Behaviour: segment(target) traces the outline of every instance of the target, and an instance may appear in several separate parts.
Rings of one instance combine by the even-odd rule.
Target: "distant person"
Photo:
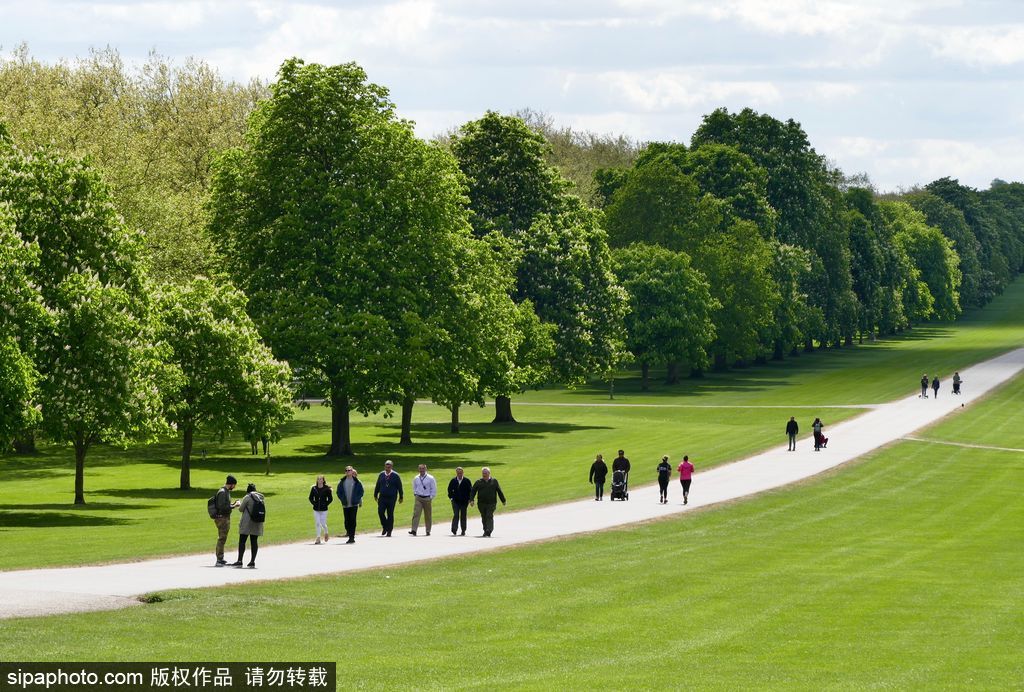
[[[952,380],[953,386],[952,393],[955,395],[960,395],[960,388],[962,380],[957,370],[954,374]]]
[[[483,537],[491,537],[494,527],[493,518],[499,498],[503,506],[506,504],[506,499],[497,480],[491,476],[490,468],[484,467],[481,472],[483,476],[473,484],[470,501],[470,505],[476,504],[480,512],[483,524]]]
[[[250,560],[246,567],[255,568],[255,561],[258,550],[258,537],[263,535],[265,518],[265,497],[258,492],[254,483],[248,483],[246,494],[241,500],[240,509],[238,556],[237,561],[231,565],[237,567],[242,567],[247,537],[250,543]]]
[[[426,535],[430,536],[432,525],[432,502],[437,493],[437,487],[435,478],[427,472],[426,464],[419,464],[418,469],[418,475],[413,478],[414,509],[410,534],[416,537],[421,513],[423,514]]]
[[[795,451],[796,447],[796,441],[799,430],[798,424],[795,420],[795,417],[791,416],[786,426],[786,433],[788,437],[789,445],[788,451]]]
[[[670,479],[672,468],[669,462],[669,457],[665,454],[656,469],[658,474],[658,480],[660,491],[660,504],[667,504],[667,491]]]
[[[357,525],[357,513],[362,504],[364,493],[364,488],[358,477],[357,471],[351,466],[346,466],[345,475],[339,482],[337,488],[337,495],[343,509],[345,530],[348,538],[346,544],[354,544]]]
[[[814,437],[815,451],[819,451],[824,445],[824,437],[822,432],[823,428],[823,424],[820,418],[816,417],[812,426]]]
[[[624,456],[624,450],[619,449],[617,458],[613,462],[612,467],[612,471],[624,471],[628,474],[630,470],[631,466],[629,459]]]
[[[374,490],[374,499],[378,506],[378,514],[382,529],[381,536],[391,537],[394,525],[394,513],[396,501],[401,504],[404,500],[404,493],[400,476],[393,469],[393,464],[392,460],[386,460],[384,471],[379,474]]]
[[[608,468],[603,459],[603,454],[597,454],[595,459],[590,469],[589,482],[595,486],[595,500],[600,502],[603,498],[603,489],[608,473]]]
[[[684,455],[682,462],[678,465],[678,470],[683,493],[683,504],[688,504],[688,495],[691,485],[694,468],[693,464],[689,460],[688,455]]]
[[[455,476],[450,482],[448,488],[448,496],[451,501],[453,512],[451,531],[452,535],[456,535],[458,529],[461,525],[461,535],[465,537],[467,525],[467,510],[472,494],[472,484],[464,475],[463,467],[456,467]]]
[[[932,381],[931,385],[934,393],[934,398],[937,399],[938,392],[940,387],[940,383],[939,379],[936,375]]]
[[[216,566],[221,567],[227,564],[224,558],[224,550],[230,526],[230,518],[232,510],[240,505],[239,501],[232,502],[230,493],[236,486],[236,478],[232,475],[227,475],[225,484],[219,489],[214,497],[214,509],[212,514],[218,533],[215,551],[216,557]]]
[[[929,379],[927,374],[923,374],[920,382],[921,386],[921,398],[929,398],[927,393],[929,384]]]
[[[323,474],[319,474],[316,478],[315,484],[310,488],[309,501],[313,508],[316,530],[315,545],[321,544],[321,534],[325,543],[329,541],[329,533],[327,521],[329,505],[333,502],[333,496],[331,488],[327,483]]]
[[[270,444],[270,438],[266,435],[261,436],[262,451],[264,456],[266,456],[269,454]]]

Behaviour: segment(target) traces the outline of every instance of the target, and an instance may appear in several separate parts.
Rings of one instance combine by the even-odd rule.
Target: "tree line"
[[[225,83],[206,64],[190,61],[180,68],[157,56],[133,73],[109,50],[77,63],[39,64],[22,47],[0,68],[0,254],[3,285],[0,291],[0,442],[35,432],[76,449],[76,501],[84,501],[81,478],[86,452],[96,442],[147,440],[173,426],[183,436],[181,487],[188,487],[188,462],[194,434],[240,431],[250,438],[272,435],[291,412],[289,382],[323,396],[332,408],[331,456],[353,453],[349,414],[401,409],[401,443],[410,443],[414,403],[427,398],[449,409],[457,432],[460,406],[496,400],[495,422],[513,422],[511,397],[531,387],[609,377],[630,360],[638,363],[646,389],[650,367],[665,367],[670,383],[700,372],[893,334],[930,319],[950,319],[995,297],[1024,266],[1024,185],[999,181],[983,192],[944,178],[907,193],[882,195],[835,170],[811,146],[800,125],[748,110],[711,112],[686,144],[595,137],[557,128],[536,112],[510,116],[491,112],[430,143],[419,138],[380,87],[355,63],[327,66],[288,59],[271,85]]]

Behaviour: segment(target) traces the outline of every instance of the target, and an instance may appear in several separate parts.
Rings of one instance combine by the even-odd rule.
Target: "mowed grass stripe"
[[[760,688],[968,687],[1011,690],[1021,685],[1024,625],[1024,459],[965,447],[945,450],[910,442],[896,444],[820,479],[685,517],[491,554],[350,575],[168,594],[167,602],[124,611],[5,622],[0,658],[17,661],[39,656],[38,641],[53,641],[43,659],[188,660],[198,651],[217,651],[224,660],[325,658],[342,662],[353,684],[371,689],[505,686],[524,689],[661,687]],[[225,612],[235,623],[257,614],[264,634],[259,641],[223,632]],[[1002,407],[1024,378],[1020,378],[963,416],[983,417]],[[470,677],[460,677],[458,661],[473,662]]]

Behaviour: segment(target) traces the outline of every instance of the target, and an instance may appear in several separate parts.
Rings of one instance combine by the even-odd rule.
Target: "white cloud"
[[[94,4],[89,7],[88,13],[103,22],[113,22],[143,27],[162,26],[173,31],[184,31],[202,26],[209,16],[215,4],[208,2],[200,2],[185,1],[181,2],[157,2]]]
[[[780,97],[779,89],[769,81],[713,81],[694,72],[668,71],[635,72],[623,71],[612,71],[587,74],[571,73],[565,77],[566,92],[585,91],[602,92],[611,102],[618,102],[628,110],[651,112],[714,107],[726,102],[743,102],[759,108],[777,102]]]
[[[938,27],[927,29],[922,32],[925,39],[931,46],[934,53],[952,60],[976,66],[1010,66],[1024,61],[1024,25],[1017,24],[1006,26],[955,27]]]

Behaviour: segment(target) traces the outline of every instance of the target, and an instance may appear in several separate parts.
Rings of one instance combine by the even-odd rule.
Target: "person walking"
[[[418,475],[413,478],[414,509],[410,534],[416,537],[421,513],[423,513],[426,536],[430,536],[432,525],[432,502],[438,492],[435,478],[427,472],[426,464],[419,464],[418,469]]]
[[[345,475],[339,482],[337,488],[337,495],[343,508],[344,522],[347,539],[346,544],[354,544],[357,522],[357,513],[362,504],[364,493],[364,488],[358,477],[357,471],[351,466],[346,466]]]
[[[310,488],[309,501],[313,507],[316,530],[315,546],[321,544],[321,533],[325,544],[329,540],[329,533],[327,521],[329,505],[333,502],[333,494],[331,488],[327,483],[323,474],[319,474],[316,478],[315,484]]]
[[[923,374],[920,382],[921,386],[921,398],[929,398],[927,393],[929,384],[929,379],[927,374]]]
[[[258,550],[258,537],[263,535],[265,518],[265,497],[258,492],[254,482],[247,485],[246,495],[241,501],[239,509],[240,513],[238,555],[237,561],[231,565],[240,568],[243,564],[243,559],[247,538],[250,543],[250,560],[246,567],[255,568],[255,561]]]
[[[685,506],[688,502],[688,495],[691,485],[694,466],[689,460],[688,455],[684,455],[682,462],[678,465],[678,470],[683,493],[683,503]]]
[[[932,381],[931,385],[933,390],[934,395],[933,395],[936,400],[940,386],[940,382],[939,379],[936,375]]]
[[[954,374],[952,379],[953,385],[952,393],[955,395],[960,395],[960,388],[962,380],[957,370]]]
[[[799,430],[798,424],[795,420],[795,417],[791,416],[786,426],[786,433],[788,437],[789,445],[788,451],[795,451],[796,447],[796,441]]]
[[[394,525],[394,513],[396,501],[401,504],[404,500],[404,493],[400,476],[393,469],[393,464],[392,460],[386,460],[384,470],[379,475],[374,490],[374,499],[378,506],[378,514],[382,529],[381,536],[391,537]]]
[[[660,491],[660,504],[667,504],[667,491],[670,479],[672,468],[669,462],[669,457],[665,454],[657,467],[658,480]]]
[[[237,481],[233,475],[227,475],[225,484],[217,492],[214,497],[214,510],[211,514],[217,528],[218,536],[215,549],[216,561],[215,566],[222,567],[227,564],[224,558],[224,550],[230,526],[230,518],[232,510],[240,505],[239,501],[232,502],[230,493],[236,486]]]
[[[603,459],[603,454],[597,454],[595,460],[590,469],[589,482],[595,486],[595,500],[599,501],[603,500],[603,489],[608,473],[608,468]]]
[[[823,434],[822,435],[823,424],[820,419],[821,418],[816,417],[812,426],[814,433],[814,450],[819,452],[822,446]]]
[[[493,518],[499,498],[503,506],[506,504],[506,499],[497,480],[491,476],[490,468],[484,467],[481,472],[483,476],[474,483],[470,499],[470,505],[476,504],[480,512],[483,524],[483,537],[491,537],[494,527]]]
[[[464,475],[463,467],[456,467],[455,476],[450,482],[448,488],[448,496],[451,502],[453,511],[453,517],[451,525],[451,535],[456,535],[458,529],[461,525],[461,535],[465,537],[467,525],[467,510],[472,494],[472,484]]]

